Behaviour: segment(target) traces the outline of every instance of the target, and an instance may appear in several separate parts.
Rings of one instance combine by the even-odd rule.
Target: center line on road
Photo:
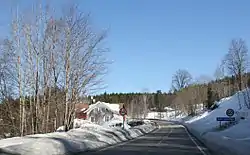
[[[169,133],[165,136],[163,136],[163,137],[158,144],[161,144],[165,137],[170,137],[168,136],[172,133],[172,129],[171,127]]]

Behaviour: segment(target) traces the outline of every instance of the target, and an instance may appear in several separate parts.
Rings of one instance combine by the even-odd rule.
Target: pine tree
[[[161,90],[157,90],[157,91],[154,98],[155,106],[159,112],[160,111],[162,110],[161,102],[160,98],[162,94]]]
[[[103,95],[104,102],[108,102],[107,99],[108,101],[108,96],[106,90]]]
[[[207,108],[210,108],[213,104],[214,100],[213,102],[213,90],[212,92],[211,84],[208,84],[207,93]]]

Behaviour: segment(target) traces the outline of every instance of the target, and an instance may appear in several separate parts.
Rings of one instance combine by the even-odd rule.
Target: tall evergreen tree
[[[213,104],[214,100],[213,102],[213,93],[212,89],[211,84],[208,84],[207,93],[207,108],[210,108]]]
[[[162,110],[162,106],[161,99],[160,99],[162,95],[162,94],[161,90],[157,90],[157,91],[154,98],[155,102],[155,106],[159,112],[160,111]]]

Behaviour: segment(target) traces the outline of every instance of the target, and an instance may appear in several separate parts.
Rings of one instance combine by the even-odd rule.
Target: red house
[[[121,108],[121,104],[112,104],[98,101],[94,104],[88,105],[89,104],[80,103],[75,105],[75,113],[76,119],[88,120],[90,122],[102,125],[104,123],[109,121],[117,115],[119,116],[119,109]]]
[[[89,105],[84,103],[78,103],[80,104],[75,104],[75,106],[76,118],[81,119],[82,119],[86,120],[87,118],[87,113],[85,112],[89,107]]]

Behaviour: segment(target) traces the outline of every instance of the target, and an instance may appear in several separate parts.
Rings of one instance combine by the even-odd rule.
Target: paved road
[[[93,152],[86,152],[81,155],[210,155],[207,149],[200,145],[197,140],[189,134],[183,126],[168,122],[159,122],[160,128],[153,132],[134,140],[116,146],[103,149],[99,151]]]

